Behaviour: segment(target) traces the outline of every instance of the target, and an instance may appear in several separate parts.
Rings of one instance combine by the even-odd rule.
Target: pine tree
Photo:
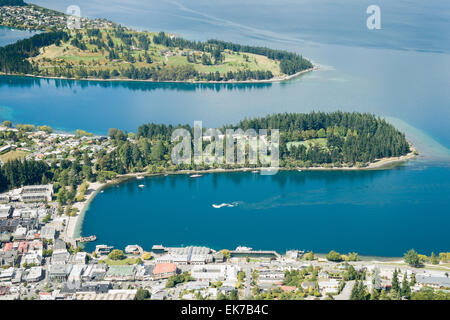
[[[410,286],[414,286],[416,284],[416,280],[415,273],[412,273],[410,277]]]
[[[434,253],[433,251],[431,254],[431,259],[430,259],[432,264],[434,264],[434,265],[438,264],[438,260],[435,254]]]
[[[393,273],[392,280],[392,290],[399,293],[400,289],[398,277],[398,272],[396,268]]]
[[[402,295],[403,296],[409,299],[411,295],[411,290],[409,284],[407,280],[407,273],[406,270],[403,278],[401,291]]]

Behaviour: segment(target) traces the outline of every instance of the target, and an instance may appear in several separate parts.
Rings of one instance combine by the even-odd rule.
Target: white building
[[[235,286],[237,279],[237,275],[240,270],[239,266],[235,265],[206,265],[202,266],[194,266],[191,271],[191,276],[195,279],[201,281],[217,282],[220,281],[222,282],[224,286]]]
[[[43,272],[42,267],[38,266],[40,267],[32,267],[29,271],[27,276],[26,277],[26,281],[29,282],[36,282],[41,280],[42,278]]]

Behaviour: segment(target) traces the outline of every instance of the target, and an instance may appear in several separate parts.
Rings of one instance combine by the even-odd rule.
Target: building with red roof
[[[177,268],[176,264],[170,263],[159,263],[161,264],[156,264],[155,268],[153,270],[153,275],[155,279],[160,279],[169,278],[169,277],[177,274]]]
[[[26,241],[22,241],[19,243],[18,250],[19,252],[23,254],[26,254],[28,251],[28,242]]]
[[[6,243],[3,248],[4,253],[5,252],[9,251],[13,249],[13,243],[11,242],[7,243]]]

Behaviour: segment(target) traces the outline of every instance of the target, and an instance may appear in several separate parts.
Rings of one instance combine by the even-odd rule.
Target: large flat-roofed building
[[[48,266],[48,276],[50,281],[54,281],[63,282],[67,280],[68,276],[71,271],[72,267],[72,265],[67,265],[65,264],[55,265],[52,264]]]
[[[13,210],[14,210],[12,206],[8,205],[0,205],[0,219],[7,219],[11,217]]]
[[[44,185],[24,186],[22,189],[21,195],[20,197],[23,202],[33,202],[48,201],[48,202],[52,201],[53,190],[53,186],[51,184],[49,185]]]
[[[169,278],[169,277],[177,274],[177,268],[176,264],[172,263],[159,263],[158,265],[157,263],[153,270],[153,275],[154,279],[160,279]]]
[[[33,267],[30,269],[29,270],[27,275],[25,279],[26,279],[27,282],[36,282],[41,280],[43,276],[43,271],[42,267],[38,266],[40,267]]]
[[[190,247],[174,248],[167,248],[168,253],[158,258],[156,262],[163,263],[174,263],[179,265],[196,264],[202,264],[211,263],[213,260],[212,249],[205,247],[198,247],[188,246]]]
[[[41,238],[47,240],[55,240],[55,237],[56,231],[55,227],[51,226],[45,226],[41,228],[40,235]]]
[[[135,296],[136,296],[137,290],[131,290],[120,289],[116,290],[110,290],[106,293],[86,292],[77,292],[76,295],[76,300],[134,300]]]
[[[191,271],[191,276],[195,279],[202,281],[208,281],[215,282],[219,281],[226,282],[232,285],[236,283],[237,279],[237,275],[239,271],[239,267],[234,265],[225,265],[220,265],[196,266],[194,266]]]
[[[107,270],[107,265],[105,264],[89,264],[83,273],[82,278],[83,281],[97,281],[101,280],[105,277]]]
[[[0,194],[0,203],[5,204],[9,203],[10,201],[10,196],[6,194]]]
[[[136,270],[134,265],[112,265],[114,266],[110,266],[106,273],[105,278],[105,280],[110,281],[134,281],[135,279],[135,272]]]

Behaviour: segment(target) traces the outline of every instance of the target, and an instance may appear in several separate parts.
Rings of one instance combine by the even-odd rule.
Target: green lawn
[[[147,52],[154,63],[149,64],[144,60],[139,62],[139,57],[144,57],[145,51],[139,48],[131,47],[130,53],[137,61],[133,64],[137,67],[161,67],[163,64],[175,66],[190,64],[198,71],[202,73],[213,73],[218,72],[224,74],[230,71],[235,72],[239,70],[249,70],[253,71],[260,70],[271,71],[274,76],[280,76],[280,71],[279,62],[268,58],[264,56],[248,53],[237,53],[227,50],[223,51],[224,60],[221,64],[215,65],[202,65],[200,57],[205,53],[188,49],[170,48],[151,42]],[[130,63],[124,61],[122,56],[118,61],[109,61],[109,54],[107,49],[98,49],[96,45],[89,43],[89,38],[86,31],[82,31],[82,41],[85,43],[87,50],[81,50],[71,44],[73,38],[76,33],[70,32],[71,38],[67,41],[58,46],[54,45],[43,48],[43,52],[30,60],[37,63],[43,69],[51,70],[58,66],[72,65],[74,67],[78,67],[82,62],[88,70],[110,70],[129,67]],[[108,34],[114,44],[114,49],[118,52],[120,47],[129,47],[122,40],[117,37],[110,30],[102,29],[102,41],[105,42]],[[197,59],[197,63],[188,63],[186,56],[181,55],[182,51],[195,51]],[[160,52],[167,49],[170,56],[166,57]],[[132,36],[136,38],[142,33],[136,32],[131,32]],[[145,32],[151,39],[155,33]],[[207,55],[211,56],[208,52]]]
[[[115,265],[131,265],[136,264],[141,262],[140,258],[136,257],[138,258],[127,258],[120,260],[112,260],[108,258],[104,260],[100,260],[103,261],[110,266]]]
[[[27,154],[27,152],[18,150],[12,150],[4,154],[0,155],[0,159],[1,159],[3,163],[7,163],[6,162],[18,159],[24,159]]]
[[[308,150],[312,144],[312,146],[316,145],[320,147],[321,148],[327,148],[327,138],[315,138],[317,139],[312,139],[304,141],[293,142],[289,142],[287,143],[287,147],[289,150],[291,146],[297,146],[304,145]]]

